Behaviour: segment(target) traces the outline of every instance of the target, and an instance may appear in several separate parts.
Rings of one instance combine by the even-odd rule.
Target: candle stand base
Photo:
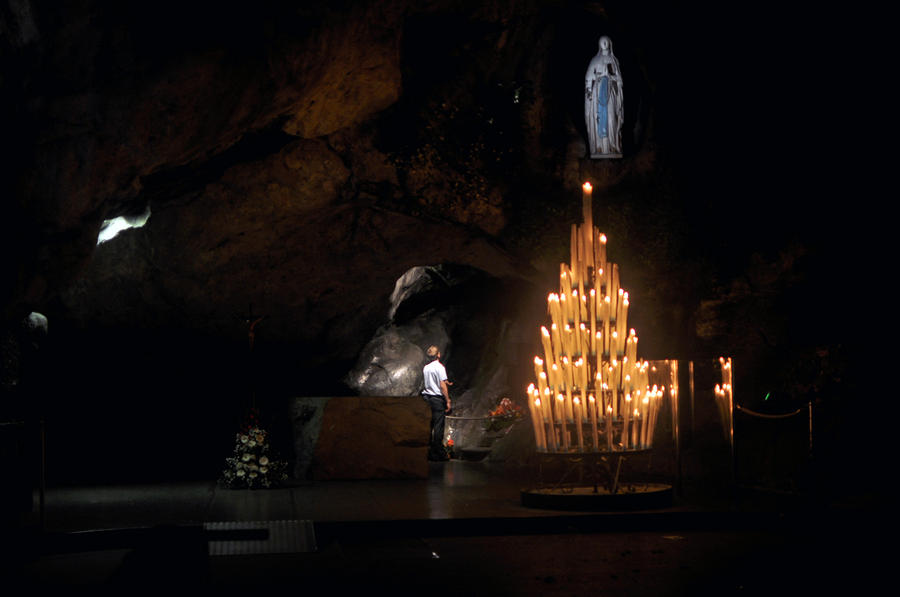
[[[597,453],[541,453],[539,463],[539,487],[521,491],[522,506],[545,509],[590,511],[605,510],[634,510],[664,508],[672,505],[673,498],[672,485],[646,482],[620,481],[620,476],[626,456],[650,453],[648,449]],[[545,465],[550,465],[555,482],[545,483]]]
[[[539,488],[522,490],[521,494],[522,506],[541,509],[575,511],[606,511],[659,509],[672,506],[673,500],[672,485],[653,483],[627,483],[619,487],[616,493],[610,493],[605,487],[583,486],[572,486],[556,488]]]

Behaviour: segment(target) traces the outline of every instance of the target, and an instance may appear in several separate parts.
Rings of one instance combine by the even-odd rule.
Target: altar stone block
[[[429,433],[430,410],[420,397],[363,397],[295,398],[295,410],[301,407],[307,411],[314,408],[317,416],[307,417],[302,429],[295,426],[298,465],[294,476],[310,476],[315,480],[360,479],[428,478],[427,444]],[[312,455],[301,453],[300,446],[312,447]]]

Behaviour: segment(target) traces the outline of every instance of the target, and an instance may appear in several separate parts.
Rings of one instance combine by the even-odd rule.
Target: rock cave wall
[[[500,1],[467,5],[449,1],[266,2],[239,14],[212,3],[88,1],[56,7],[25,1],[0,6],[0,65],[6,153],[2,211],[2,292],[6,354],[30,354],[28,374],[5,358],[4,409],[11,414],[38,411],[47,419],[56,480],[102,479],[140,469],[144,478],[214,473],[243,413],[252,403],[263,407],[285,453],[291,450],[284,398],[347,393],[346,377],[388,317],[395,281],[412,267],[460,264],[484,273],[480,316],[492,323],[465,331],[447,367],[457,366],[475,409],[527,384],[529,341],[509,334],[511,329],[538,330],[544,299],[567,255],[569,226],[579,215],[581,181],[594,183],[597,222],[608,236],[635,306],[632,316],[646,358],[739,353],[759,360],[766,350],[808,364],[806,386],[826,387],[838,374],[837,344],[819,330],[804,301],[820,290],[820,244],[807,234],[792,235],[790,221],[807,206],[793,206],[762,242],[744,230],[707,233],[707,225],[742,218],[748,229],[763,217],[742,207],[760,186],[744,184],[743,163],[756,147],[715,137],[721,121],[732,122],[731,87],[723,56],[690,61],[699,74],[685,89],[682,63],[705,43],[694,15],[655,3]],[[611,34],[626,78],[625,159],[601,162],[585,160],[581,90],[583,71],[601,33]],[[104,219],[141,212],[150,206],[150,221],[98,246],[97,233]],[[44,351],[28,352],[19,322],[34,310],[49,317]],[[247,319],[263,315],[249,352]],[[181,429],[181,442],[158,444],[156,437]],[[107,468],[87,464],[98,453],[112,460]],[[807,395],[792,385],[793,400]],[[736,198],[719,206],[723,193]]]

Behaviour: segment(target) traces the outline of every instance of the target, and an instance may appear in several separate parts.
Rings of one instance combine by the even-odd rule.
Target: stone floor
[[[40,513],[18,538],[7,537],[4,577],[32,587],[71,587],[121,589],[199,588],[223,591],[285,586],[297,590],[390,590],[392,594],[553,595],[604,595],[767,594],[772,591],[847,588],[855,591],[877,582],[886,568],[887,556],[871,537],[882,515],[859,508],[843,508],[774,496],[709,497],[701,491],[683,490],[669,507],[642,511],[562,511],[525,508],[519,492],[534,483],[532,471],[513,471],[478,462],[432,463],[428,480],[318,482],[274,490],[227,490],[210,482],[50,489],[46,494],[42,531]],[[230,544],[210,540],[212,529],[231,529]],[[213,543],[226,546],[223,555],[211,555]],[[252,548],[229,551],[227,544]],[[286,532],[289,542],[277,545]]]

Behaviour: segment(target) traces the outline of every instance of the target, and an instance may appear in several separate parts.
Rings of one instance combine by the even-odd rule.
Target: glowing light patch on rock
[[[132,228],[139,228],[145,225],[149,219],[151,214],[149,204],[145,211],[141,214],[133,216],[122,216],[110,219],[104,221],[98,234],[97,245],[110,240],[119,234],[121,231]]]

